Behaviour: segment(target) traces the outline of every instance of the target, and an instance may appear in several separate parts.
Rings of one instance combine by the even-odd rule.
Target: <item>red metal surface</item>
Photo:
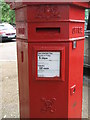
[[[11,9],[17,9],[21,7],[23,7],[29,5],[34,5],[38,4],[36,5],[47,4],[60,4],[61,5],[66,4],[67,6],[67,4],[76,6],[84,8],[90,8],[90,1],[84,2],[67,2],[65,1],[61,2],[54,0],[56,1],[52,0],[54,1],[50,0],[48,2],[44,1],[42,3],[42,0],[40,2],[40,0],[36,2],[37,1],[32,2],[34,1],[28,2],[30,1],[26,2],[25,1],[19,2],[7,2],[7,0],[4,0],[9,4],[10,4]]]
[[[54,5],[50,4],[52,5],[48,4],[50,5],[37,5],[33,6],[35,5],[25,7],[18,9],[16,9],[16,21],[17,21],[21,22],[19,21],[35,22],[47,22],[52,21],[50,22],[63,21],[61,20],[66,21],[68,21],[73,19],[74,21],[74,19],[77,20],[84,20],[84,13],[83,15],[84,9],[76,6],[72,6],[72,5],[70,6],[66,4],[64,5],[65,4],[61,5]]]
[[[37,42],[42,42],[42,40],[47,42],[51,41],[55,41],[56,38],[59,41],[69,41],[73,38],[82,37],[84,37],[84,20],[85,16],[84,9],[76,7],[77,6],[61,5],[38,5],[34,6],[21,8],[18,10],[16,10],[16,14],[17,32],[17,38],[23,38],[24,40],[27,39],[29,43],[30,42],[34,42],[39,41]],[[47,13],[48,9],[51,12]]]
[[[30,23],[29,22],[27,26],[23,25],[26,24],[27,24],[27,23],[18,22],[17,23],[17,38],[21,38],[29,42],[42,42],[42,39],[44,43],[45,42],[56,41],[57,38],[57,41],[72,41],[72,39],[84,37],[84,21],[79,22],[74,20],[73,20],[68,22],[66,21],[58,22],[38,23]],[[25,30],[25,34],[19,33],[19,30],[18,29],[22,28],[20,27],[23,26],[22,30],[23,29]]]
[[[20,116],[23,118],[29,118],[30,116],[30,106],[29,108],[30,104],[30,90],[29,92],[30,88],[28,73],[29,72],[28,69],[28,44],[24,42],[17,42],[17,51],[18,65],[18,72],[19,86],[19,96],[20,110]]]
[[[71,118],[81,118],[82,114],[82,95],[83,79],[83,63],[84,47],[84,40],[81,40],[77,42],[77,48],[75,49],[72,48],[72,41],[69,45],[69,74],[68,89],[68,117]],[[75,84],[75,92],[72,96],[70,93],[70,90]]]
[[[19,78],[20,84],[19,82],[20,88],[20,103],[21,117],[40,118],[81,118],[82,108],[82,91],[83,71],[83,56],[84,40],[80,40],[82,41],[77,41],[77,48],[75,49],[72,48],[72,42],[68,43],[70,42],[63,43],[65,42],[55,43],[40,43],[42,44],[36,43],[32,43],[18,42],[19,51],[20,55],[18,55],[19,63]],[[42,49],[42,46],[44,51],[47,51],[50,49],[50,51],[53,51],[55,48],[55,51],[59,50],[60,48],[65,47],[65,51],[64,56],[65,54],[65,59],[62,58],[62,61],[65,61],[65,73],[63,70],[63,74],[65,78],[64,80],[59,78],[60,79],[55,80],[55,78],[45,78],[47,79],[39,78],[37,80],[36,69],[37,69],[36,64],[37,60],[36,53]],[[48,100],[50,101],[54,99],[56,99],[55,100],[51,108],[47,108],[50,106],[45,106],[43,99],[45,99],[47,104],[48,104]],[[25,56],[23,61],[25,64],[23,66],[22,61],[21,52],[23,51],[24,53],[22,54],[28,54]],[[75,93],[72,94],[71,91],[72,86],[74,86],[75,84]],[[27,45],[26,49],[28,49],[25,52],[24,48],[25,49],[23,45]],[[19,46],[19,44],[22,44],[22,50]],[[25,60],[26,60],[28,59],[27,63],[25,63]],[[28,75],[29,77],[30,78],[26,79]],[[29,102],[25,102],[25,98],[27,101]],[[29,71],[26,70],[29,69]],[[29,74],[29,75],[27,74],[28,72]],[[29,108],[30,110],[30,111],[28,110]],[[21,63],[21,67],[20,65]],[[29,92],[29,96],[28,94]],[[54,112],[53,110],[54,108]]]
[[[42,44],[37,43],[33,44],[33,43],[30,44],[29,42],[29,61],[32,61],[31,65],[29,62],[29,67],[30,75],[29,73],[30,82],[30,86],[31,90],[30,94],[31,98],[30,97],[31,105],[30,103],[31,110],[30,114],[31,118],[63,118],[61,117],[66,118],[68,117],[68,86],[68,66],[65,67],[65,73],[66,73],[64,77],[65,77],[65,81],[63,81],[59,79],[56,82],[54,78],[51,79],[51,77],[47,82],[47,78],[43,80],[43,79],[39,81],[40,80],[36,80],[37,76],[34,71],[35,71],[36,67],[35,65],[36,59],[34,49],[36,46],[40,48],[36,50],[36,52],[41,48],[47,46],[46,50],[44,51],[48,51],[48,47],[52,52],[53,48],[57,50],[57,48],[65,47],[65,52],[64,54],[66,55],[64,60],[66,65],[68,58],[68,48],[69,44],[67,42],[66,44],[62,43],[47,43],[40,43]],[[52,101],[50,100],[55,99],[54,103],[51,106],[51,108],[48,107],[50,107],[48,101]],[[45,99],[46,99],[46,104],[45,106],[45,101],[42,100]],[[54,108],[54,112],[53,110]],[[63,59],[62,60],[63,62]],[[37,89],[34,89],[35,88]]]
[[[84,17],[85,13],[84,11],[84,7],[77,7],[82,5],[79,4],[74,6],[75,5],[41,5],[37,4],[39,5],[34,5],[21,8],[16,10],[17,37],[18,59],[18,69],[19,75],[18,79],[19,79],[20,101],[20,110],[21,118],[81,118],[82,110],[82,94],[83,72],[83,62],[84,40]],[[37,73],[38,69],[37,68],[38,64],[37,53],[42,51],[45,52],[51,51],[50,52],[54,51],[55,52],[60,52],[60,76],[58,77],[38,77]],[[76,41],[76,46],[72,46],[74,45],[73,41]],[[61,10],[64,9],[64,12]]]

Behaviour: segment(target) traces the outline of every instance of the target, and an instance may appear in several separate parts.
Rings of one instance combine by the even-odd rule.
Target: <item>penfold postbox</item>
[[[20,117],[23,118],[81,118],[82,114],[82,97],[83,75],[83,66],[84,44],[84,29],[85,7],[89,7],[87,3],[51,3],[25,3],[17,3],[11,4],[11,8],[15,8],[16,16],[17,41],[18,68],[19,93],[20,101]]]

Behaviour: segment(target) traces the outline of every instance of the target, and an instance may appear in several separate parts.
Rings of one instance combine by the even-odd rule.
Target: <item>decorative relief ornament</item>
[[[37,9],[36,18],[42,18],[46,19],[55,18],[60,18],[60,14],[57,7],[52,5],[41,5],[43,6],[39,6]]]
[[[41,110],[43,112],[49,112],[54,113],[56,111],[55,106],[55,104],[56,98],[46,99],[47,98],[42,98],[41,100],[42,104],[43,102]]]

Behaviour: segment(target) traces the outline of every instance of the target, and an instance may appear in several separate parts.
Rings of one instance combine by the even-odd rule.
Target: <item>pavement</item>
[[[0,84],[0,99],[1,97],[0,101],[2,101],[0,105],[0,118],[19,118],[19,101],[18,86],[18,78],[17,63],[17,55],[16,46],[16,42],[8,42],[4,43],[0,43],[0,69],[1,67],[0,72],[0,77],[1,75]]]
[[[0,101],[3,101],[1,102],[0,103],[0,118],[19,118],[19,98],[18,83],[18,79],[17,62],[17,57],[16,46],[16,42],[8,42],[6,43],[0,43]],[[87,100],[89,100],[88,96],[89,94],[88,92],[90,88],[88,86],[88,79],[90,79],[90,78],[87,78],[89,77],[84,75],[84,79],[83,92],[83,101],[82,112],[82,116],[83,118],[87,118],[89,117],[88,114],[88,108],[89,104],[88,106],[89,101]]]
[[[0,43],[0,61],[16,61],[17,59],[17,55],[16,46],[16,42],[8,42],[4,43]]]
[[[17,69],[17,63],[14,61],[9,61],[7,62],[0,62],[2,65],[2,118],[19,118],[19,99],[18,88],[18,84]]]

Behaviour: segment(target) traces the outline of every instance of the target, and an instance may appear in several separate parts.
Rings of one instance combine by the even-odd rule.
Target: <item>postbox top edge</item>
[[[20,2],[19,1],[20,5],[18,5],[18,9],[20,7],[31,5],[37,5],[50,4],[56,4],[63,5],[61,4],[66,5],[74,5],[80,7],[86,8],[90,8],[90,1],[88,2]],[[17,7],[16,5],[18,2],[7,2],[8,4],[13,5],[13,8],[16,9]]]

